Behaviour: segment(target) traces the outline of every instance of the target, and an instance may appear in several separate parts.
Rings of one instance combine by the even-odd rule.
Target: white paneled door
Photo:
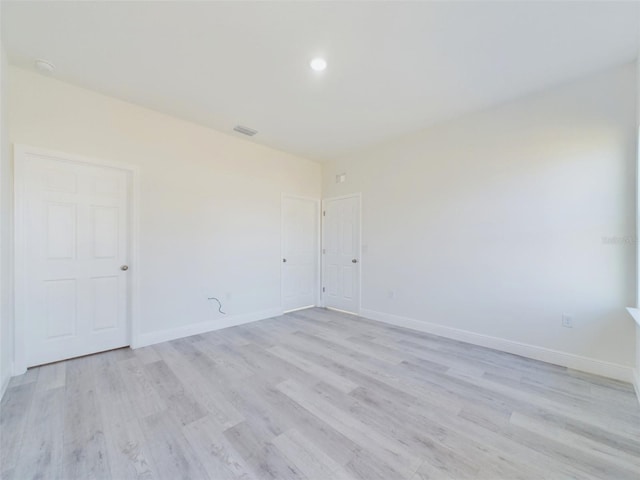
[[[359,313],[360,285],[360,196],[350,196],[348,197],[324,200],[323,205],[323,300],[325,306],[354,313]]]
[[[126,171],[26,153],[22,160],[21,201],[17,213],[23,235],[23,264],[24,272],[20,272],[24,288],[20,306],[25,324],[25,358],[28,367],[129,345],[127,306],[128,284],[128,210],[129,175]]]
[[[285,195],[282,200],[282,306],[284,311],[299,309],[316,305],[318,296],[318,251],[319,205],[317,200]]]

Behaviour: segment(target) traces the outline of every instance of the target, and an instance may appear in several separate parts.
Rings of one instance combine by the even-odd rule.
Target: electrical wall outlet
[[[573,328],[573,318],[571,315],[563,314],[562,317],[562,326],[566,328]]]

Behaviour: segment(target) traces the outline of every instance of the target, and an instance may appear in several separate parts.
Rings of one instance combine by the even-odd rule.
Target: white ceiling
[[[511,99],[601,69],[631,61],[639,55],[640,2],[423,2],[313,2],[103,2],[2,2],[3,40],[12,63],[31,68],[36,57],[54,62],[57,78],[230,133],[237,122],[260,131],[252,141],[320,160],[397,136],[461,114]],[[320,54],[328,60],[328,70],[319,74],[309,68],[310,59]]]

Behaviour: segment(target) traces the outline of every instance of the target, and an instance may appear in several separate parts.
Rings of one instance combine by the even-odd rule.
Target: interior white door
[[[25,323],[25,356],[28,367],[129,345],[127,309],[128,203],[129,177],[126,171],[28,154],[24,158],[22,184],[17,187],[23,189],[23,208],[18,211],[25,238],[23,310]]]
[[[352,196],[344,198],[324,200],[323,206],[323,300],[326,307],[334,308],[354,313],[359,313],[360,285],[360,196]]]
[[[282,202],[282,306],[284,311],[299,309],[316,305],[318,290],[318,238],[319,206],[317,200],[303,198],[291,196],[283,196]]]

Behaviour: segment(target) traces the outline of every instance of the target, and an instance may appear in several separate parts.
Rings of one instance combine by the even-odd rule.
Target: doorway
[[[322,231],[322,269],[323,273],[322,278],[323,283],[322,292],[323,303],[325,307],[331,308],[357,314],[360,307],[360,299],[361,255],[360,248],[361,226],[360,216],[361,200],[360,194],[328,199],[323,201]]]
[[[132,334],[132,298],[131,294],[133,259],[133,190],[135,169],[28,147],[15,146],[16,282],[16,374],[29,367],[130,345]]]
[[[319,269],[318,261],[319,241],[319,200],[289,195],[282,195],[282,280],[281,291],[283,312],[297,310],[318,305]]]

